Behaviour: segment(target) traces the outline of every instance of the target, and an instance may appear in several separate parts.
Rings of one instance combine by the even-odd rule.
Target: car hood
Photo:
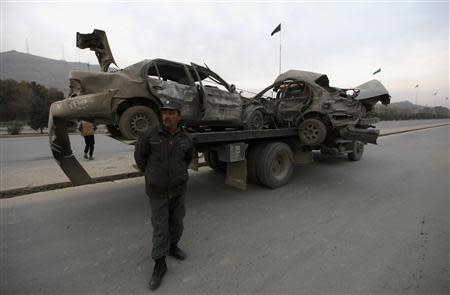
[[[87,34],[82,34],[77,31],[76,40],[76,46],[81,49],[89,48],[90,50],[94,51],[97,57],[99,63],[103,72],[107,72],[109,67],[112,62],[114,64],[118,67],[113,57],[107,38],[105,31],[94,29],[93,33]]]

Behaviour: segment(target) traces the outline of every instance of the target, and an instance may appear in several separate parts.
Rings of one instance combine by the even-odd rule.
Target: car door
[[[181,110],[182,120],[189,125],[197,125],[199,121],[199,92],[195,85],[191,76],[185,65],[178,63],[162,60],[156,60],[158,61],[153,61],[148,70],[148,76],[147,81],[150,90],[162,103],[168,100],[178,102],[182,108]]]
[[[195,74],[194,78],[198,84],[201,95],[201,104],[202,112],[201,123],[202,125],[211,126],[236,127],[240,126],[242,121],[242,101],[240,95],[231,91],[232,87],[219,76],[208,68],[207,68],[191,63],[193,69]]]
[[[291,81],[283,84],[284,88],[280,87],[280,99],[278,104],[276,113],[277,121],[284,124],[288,124],[293,123],[309,104],[312,98],[310,87],[304,82],[300,81]]]

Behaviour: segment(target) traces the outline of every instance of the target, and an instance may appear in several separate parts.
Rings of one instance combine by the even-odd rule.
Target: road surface
[[[168,257],[169,270],[157,294],[350,294],[449,294],[449,126],[380,138],[378,146],[368,145],[362,161],[352,162],[344,158],[330,158],[317,155],[315,163],[297,167],[290,183],[274,191],[251,184],[245,193],[225,186],[222,176],[207,168],[192,173],[188,189],[186,227],[181,246],[190,256],[182,263]],[[89,294],[149,294],[148,283],[153,264],[150,258],[151,236],[150,212],[142,177],[120,181],[58,190],[1,200],[1,294]]]

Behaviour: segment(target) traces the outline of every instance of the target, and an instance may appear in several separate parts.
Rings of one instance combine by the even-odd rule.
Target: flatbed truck
[[[194,160],[189,167],[197,172],[201,165],[199,153],[202,154],[206,164],[217,171],[225,174],[225,182],[229,185],[244,190],[246,189],[248,180],[273,189],[284,185],[290,181],[295,164],[304,164],[313,162],[313,149],[319,149],[325,153],[346,153],[350,160],[356,161],[360,159],[364,150],[364,142],[357,140],[359,136],[342,134],[341,138],[336,141],[337,148],[328,149],[324,146],[318,147],[305,146],[300,142],[297,128],[282,128],[278,129],[238,130],[196,132],[190,133],[195,149]],[[53,156],[74,186],[93,183],[92,179],[73,154],[70,145],[66,120],[58,117],[51,117],[49,124],[49,136]],[[372,128],[371,132],[376,141],[379,131]]]

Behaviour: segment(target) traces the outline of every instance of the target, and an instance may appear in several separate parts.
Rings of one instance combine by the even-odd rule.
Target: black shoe
[[[176,244],[172,244],[170,248],[169,255],[179,260],[185,260],[187,256],[185,252],[179,248]]]
[[[161,257],[163,258],[156,259],[153,273],[151,279],[149,283],[149,286],[151,290],[156,290],[160,285],[165,274],[167,270],[167,266],[165,261],[165,257]]]

